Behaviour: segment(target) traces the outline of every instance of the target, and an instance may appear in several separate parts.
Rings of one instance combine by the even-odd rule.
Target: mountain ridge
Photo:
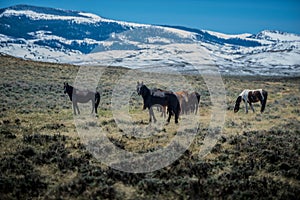
[[[115,63],[129,67],[135,63],[144,65],[145,56],[155,57],[156,52],[160,53],[160,58],[150,58],[145,64],[181,66],[183,62],[193,65],[180,57],[188,56],[187,51],[179,55],[181,43],[187,46],[197,45],[202,47],[201,51],[193,49],[200,52],[204,51],[208,53],[213,63],[217,64],[221,73],[238,73],[261,74],[265,73],[274,75],[283,73],[289,75],[299,71],[300,62],[299,58],[300,50],[300,35],[278,31],[262,31],[256,34],[246,34],[230,35],[204,30],[179,26],[140,24],[107,19],[94,14],[77,11],[39,7],[27,5],[18,5],[0,9],[0,38],[1,52],[10,55],[27,59],[76,64],[90,64],[99,62],[103,64],[103,60],[99,59],[96,54],[113,59],[110,64]],[[133,59],[111,57],[107,55],[116,50]],[[148,61],[155,59],[160,62]],[[184,65],[180,70],[186,70]],[[139,54],[131,51],[140,51]],[[277,73],[274,69],[282,71]]]

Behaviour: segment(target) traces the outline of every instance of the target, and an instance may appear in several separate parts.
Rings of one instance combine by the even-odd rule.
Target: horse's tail
[[[268,94],[268,92],[263,90],[262,95],[263,95],[263,99],[261,105],[261,113],[264,112],[267,100]]]
[[[196,93],[197,101],[198,105],[200,102],[201,95],[198,93]]]
[[[181,108],[179,98],[178,100],[177,95],[173,94],[169,94],[171,95],[168,95],[168,101],[167,105],[168,107],[168,111],[171,115],[175,114],[175,115],[179,116],[180,112],[181,112]]]
[[[97,115],[97,109],[100,103],[100,98],[101,100],[100,94],[101,93],[97,92],[95,94],[95,112]]]
[[[195,114],[197,114],[200,102],[201,95],[198,93],[196,93],[197,103],[196,101],[195,108]]]

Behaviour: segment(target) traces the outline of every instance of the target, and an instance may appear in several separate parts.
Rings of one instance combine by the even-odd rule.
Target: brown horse
[[[181,112],[179,113],[183,114],[187,114],[188,102],[188,95],[189,95],[187,91],[177,91],[179,92],[175,92],[175,94],[177,97],[179,101],[181,109]]]
[[[187,114],[192,113],[197,114],[198,110],[198,106],[200,101],[200,94],[197,92],[193,92],[189,94],[188,91],[177,91],[179,92],[175,92],[174,93],[177,97],[180,104],[180,108],[181,108],[180,114]],[[151,90],[151,93],[153,96],[164,97],[166,93],[170,94],[174,92],[159,89],[156,88]],[[159,108],[162,112],[162,116],[164,116],[166,115],[167,107],[165,106],[160,106]]]
[[[235,104],[234,111],[235,113],[239,111],[241,101],[243,100],[245,104],[245,109],[246,113],[248,113],[248,109],[247,104],[249,104],[253,112],[255,112],[252,103],[255,103],[260,101],[261,105],[261,113],[264,112],[267,100],[268,94],[268,92],[262,89],[253,90],[249,90],[247,89],[243,91],[242,92],[238,97]]]
[[[75,88],[67,83],[64,83],[64,93],[68,95],[73,104],[73,107],[74,115],[76,115],[76,109],[79,115],[80,113],[79,108],[77,104],[78,103],[87,103],[88,101],[92,101],[92,114],[95,109],[95,113],[97,114],[97,109],[99,105],[100,101],[100,93],[87,90],[80,90]]]

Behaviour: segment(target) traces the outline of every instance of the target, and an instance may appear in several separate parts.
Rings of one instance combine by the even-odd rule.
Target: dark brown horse
[[[95,109],[95,113],[97,114],[97,109],[99,105],[100,101],[100,93],[87,90],[80,90],[75,88],[67,83],[64,83],[64,93],[68,95],[73,104],[73,107],[74,115],[76,115],[76,109],[78,114],[80,114],[80,113],[77,102],[78,103],[87,103],[88,101],[92,101],[92,114]]]
[[[151,95],[159,97],[165,97],[166,92],[167,93],[171,93],[173,92],[163,90],[161,89],[156,88],[149,90],[151,91]],[[161,113],[161,117],[164,117],[165,119],[167,111],[167,106],[157,105],[158,112],[159,110]]]
[[[243,100],[245,104],[245,110],[247,114],[248,112],[248,107],[247,105],[249,104],[253,112],[255,112],[252,103],[260,102],[261,104],[261,113],[264,112],[267,100],[268,94],[268,92],[262,89],[258,89],[256,90],[244,90],[238,97],[235,104],[234,111],[235,113],[239,111],[241,101]]]
[[[171,115],[175,114],[175,123],[178,123],[178,121],[180,110],[180,105],[176,95],[170,92],[165,92],[164,95],[159,96],[155,96],[151,94],[151,90],[145,85],[142,83],[137,82],[137,93],[143,97],[144,104],[143,109],[144,109],[148,108],[150,117],[149,116],[149,121],[151,122],[153,117],[154,122],[156,122],[156,119],[154,113],[152,109],[152,106],[156,105],[160,105],[164,107],[167,107],[169,115],[167,121],[169,124],[171,117]]]

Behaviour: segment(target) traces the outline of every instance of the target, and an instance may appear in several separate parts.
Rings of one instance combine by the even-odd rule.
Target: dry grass
[[[175,125],[173,117],[169,125],[165,125],[164,120],[156,110],[157,124],[148,124],[148,112],[142,110],[142,98],[135,93],[129,95],[129,106],[125,105],[120,108],[121,112],[114,115],[111,110],[111,97],[116,84],[119,91],[128,91],[128,87],[135,87],[136,81],[150,77],[157,77],[157,74],[142,73],[124,83],[120,81],[129,71],[122,68],[103,69],[103,74],[97,88],[101,93],[101,101],[98,119],[85,120],[80,129],[100,127],[106,132],[109,139],[119,147],[132,152],[151,152],[166,146],[177,133],[197,130],[196,137],[191,145],[180,158],[171,165],[151,173],[141,174],[134,174],[117,171],[99,162],[86,149],[76,130],[70,101],[63,93],[63,81],[73,82],[80,67],[27,61],[1,55],[0,60],[1,77],[0,84],[0,151],[0,195],[5,199],[23,198],[78,199],[154,199],[162,199],[253,198],[268,198],[297,199],[300,193],[300,164],[299,155],[300,99],[299,92],[300,78],[248,77],[223,77],[227,94],[227,109],[225,123],[221,136],[209,155],[204,158],[197,157],[204,139],[209,130],[209,124],[211,116],[211,104],[209,94],[202,78],[198,76],[185,76],[186,81],[201,93],[200,115],[193,119],[200,123],[199,128],[191,122],[192,115],[182,116],[179,125]],[[244,88],[265,88],[269,94],[266,110],[263,114],[250,112],[245,114],[242,107],[241,111],[235,115],[232,111],[236,97]],[[178,85],[179,81],[166,81],[165,85],[158,85],[159,79],[146,83],[151,87],[168,87],[180,90],[189,89],[187,85]],[[126,115],[128,109],[130,118],[120,117]],[[259,112],[259,104],[254,106]],[[171,80],[166,75],[165,80]],[[123,93],[117,94],[122,97]]]

